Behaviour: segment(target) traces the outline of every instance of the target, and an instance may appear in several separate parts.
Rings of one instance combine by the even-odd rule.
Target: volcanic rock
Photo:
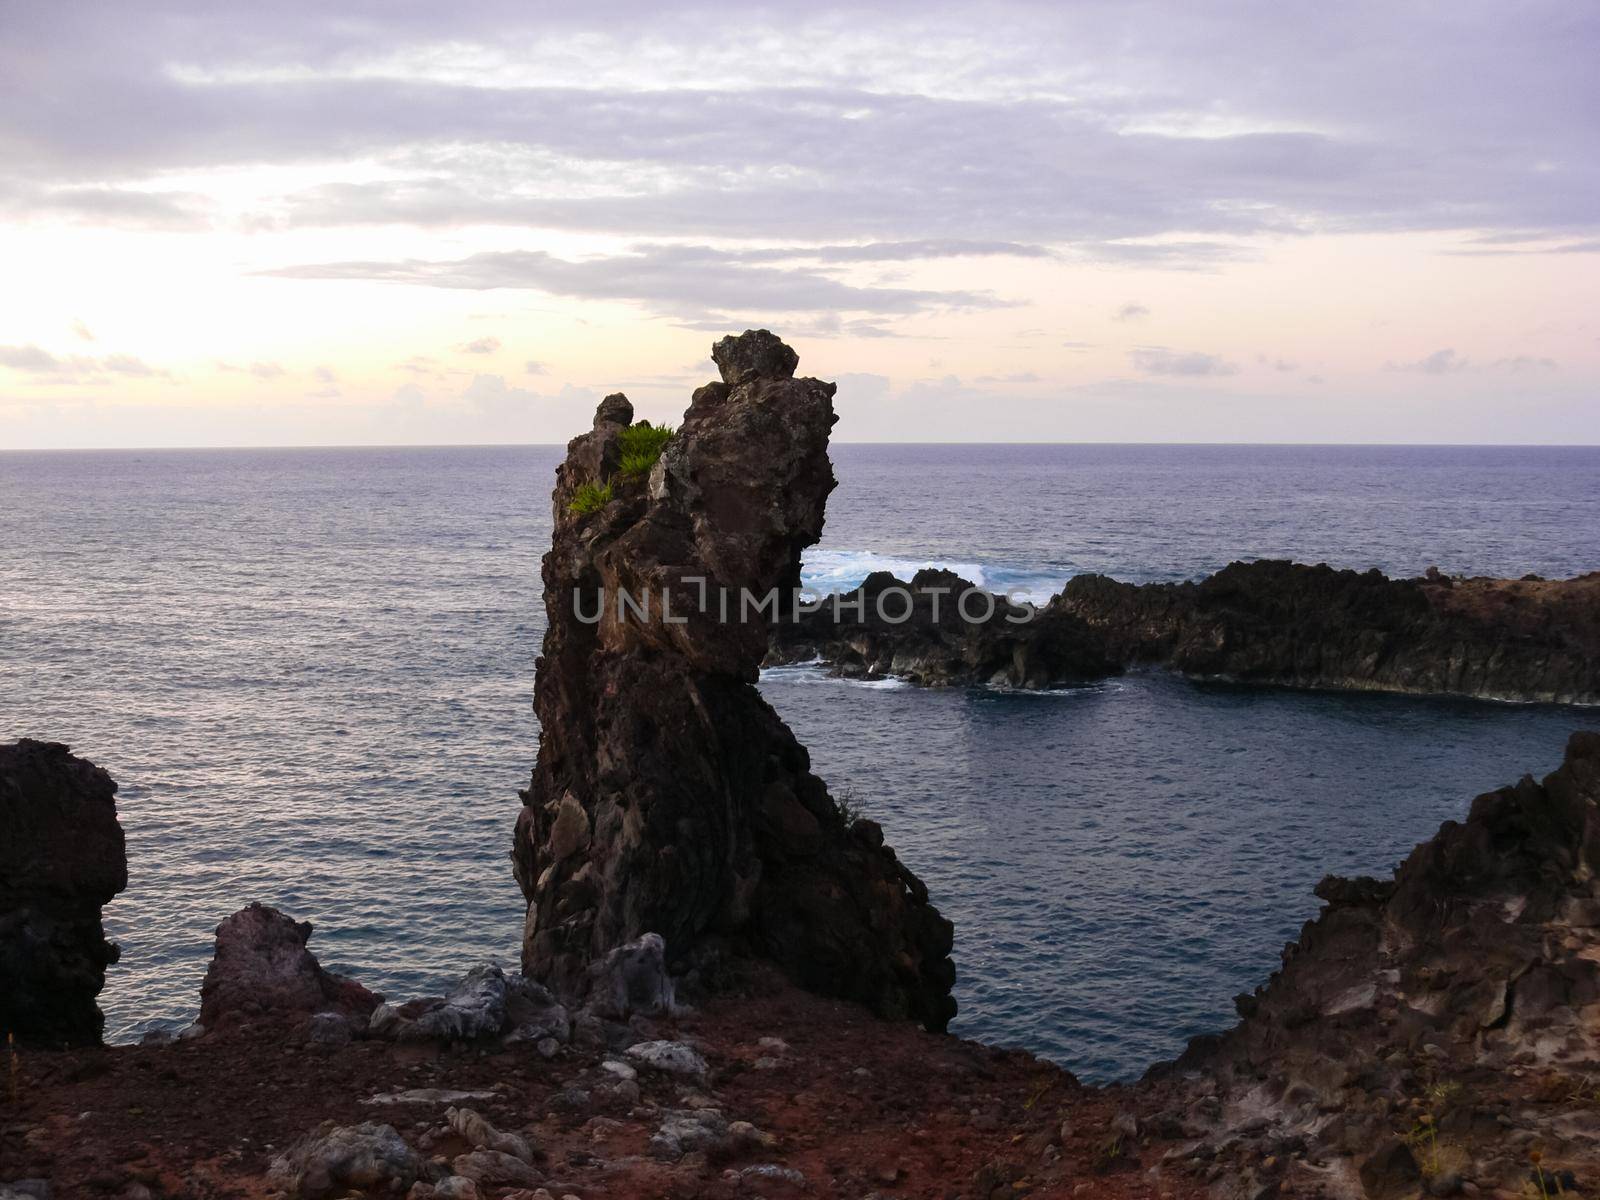
[[[980,684],[1031,689],[1096,680],[1121,672],[1120,664],[1108,656],[1101,637],[1080,618],[1057,608],[1041,609],[994,595],[947,570],[923,569],[907,583],[886,572],[873,572],[857,590],[826,597],[773,627],[767,665],[823,659],[845,676],[897,676],[925,686]]]
[[[115,806],[116,784],[105,771],[71,754],[65,745],[25,739],[0,747],[0,981],[0,1033],[12,1032],[23,1045],[99,1045],[105,1021],[95,1001],[104,983],[105,967],[117,961],[119,950],[105,939],[100,909],[127,886],[125,845]]]
[[[278,910],[254,902],[226,919],[217,929],[214,956],[202,984],[200,1024],[209,1030],[240,1020],[274,1014],[331,1012],[364,1020],[382,1000],[354,980],[325,971],[306,946],[313,929],[309,922],[296,922]]]
[[[1438,1144],[1470,1141],[1484,1128],[1498,1151],[1513,1133],[1544,1148],[1546,1162],[1558,1166],[1600,1161],[1600,1125],[1591,1119],[1583,1080],[1600,1058],[1600,731],[1573,734],[1562,766],[1539,783],[1530,778],[1476,798],[1464,823],[1450,821],[1409,856],[1389,881],[1325,879],[1316,891],[1328,905],[1283,952],[1283,968],[1252,995],[1239,998],[1240,1024],[1222,1036],[1195,1039],[1176,1067],[1218,1084],[1222,1099],[1219,1142],[1247,1156],[1271,1153],[1271,1144],[1307,1146],[1315,1154],[1369,1154],[1360,1172],[1371,1196],[1407,1194],[1419,1165],[1430,1186],[1455,1168],[1437,1153]],[[1479,1167],[1478,1182],[1515,1186],[1502,1170]],[[1491,1106],[1520,1092],[1525,1103],[1508,1113]]]
[[[1080,618],[1103,638],[1106,652],[1120,663],[1159,663],[1188,676],[1280,685],[1574,703],[1600,703],[1600,572],[1568,581],[1412,579],[1391,579],[1376,571],[1359,572],[1280,561],[1235,562],[1199,583],[1131,585],[1100,576],[1077,576],[1049,606]]]
[[[349,1189],[364,1189],[374,1194],[402,1194],[423,1171],[423,1161],[391,1125],[368,1122],[353,1126],[337,1127],[331,1123],[303,1138],[273,1162],[267,1179],[302,1200],[321,1200],[326,1197],[343,1195]]]
[[[542,565],[549,624],[534,690],[541,735],[538,759],[512,844],[515,873],[528,901],[522,969],[572,997],[587,990],[589,963],[647,932],[662,934],[670,967],[750,957],[774,960],[804,987],[865,1002],[880,1012],[942,1028],[953,1013],[950,926],[927,901],[926,887],[888,849],[855,836],[798,742],[754,687],[775,613],[786,610],[799,583],[800,552],[820,538],[826,497],[835,485],[827,452],[835,385],[793,376],[796,356],[769,333],[754,330],[714,348],[724,379],[697,389],[681,426],[646,479],[621,475],[617,446],[632,407],[609,398],[556,473],[553,544]],[[610,484],[612,498],[593,512],[572,502],[584,484]]]
[[[1236,562],[1198,582],[1133,585],[1099,575],[1079,576],[1036,611],[991,595],[947,571],[924,570],[906,584],[885,573],[872,574],[857,591],[830,596],[773,628],[768,664],[823,660],[845,675],[894,675],[919,684],[986,684],[1030,688],[1098,679],[1132,666],[1161,666],[1192,678],[1294,687],[1451,695],[1561,703],[1600,704],[1600,572],[1568,580],[1453,579],[1434,570],[1419,580],[1279,561]]]

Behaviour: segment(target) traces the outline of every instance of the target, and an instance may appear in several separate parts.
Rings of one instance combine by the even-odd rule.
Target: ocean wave
[[[876,690],[896,690],[912,686],[907,680],[893,676],[880,677],[871,679],[839,675],[828,669],[824,660],[818,658],[802,663],[789,664],[762,668],[759,673],[759,682],[785,682],[842,684]]]
[[[802,587],[819,595],[851,590],[858,586],[874,571],[887,571],[901,579],[909,580],[917,571],[924,569],[947,569],[979,586],[998,594],[1014,594],[1040,605],[1060,591],[1067,581],[1080,572],[1071,566],[1019,566],[947,559],[901,557],[854,550],[813,550],[806,554],[802,563]]]

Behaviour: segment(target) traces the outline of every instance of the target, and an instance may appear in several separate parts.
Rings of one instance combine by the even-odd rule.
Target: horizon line
[[[1213,448],[1444,449],[1600,449],[1600,442],[1561,443],[1539,442],[1250,441],[1144,441],[1088,440],[1012,441],[934,440],[886,441],[853,439],[832,441],[829,446],[900,447],[920,446],[1021,447],[1060,447],[1071,446]],[[566,442],[418,442],[414,443],[308,443],[175,445],[0,447],[0,454],[233,452],[309,450],[360,450],[529,449],[565,449]]]

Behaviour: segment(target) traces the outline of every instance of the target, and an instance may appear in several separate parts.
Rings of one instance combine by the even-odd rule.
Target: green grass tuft
[[[600,510],[610,503],[614,495],[611,483],[607,482],[602,484],[591,482],[579,485],[568,505],[568,512],[579,515],[586,515]]]
[[[619,446],[621,453],[620,471],[626,478],[638,478],[648,475],[660,457],[663,450],[675,433],[671,426],[653,426],[647,421],[642,421],[622,429],[619,435]]]

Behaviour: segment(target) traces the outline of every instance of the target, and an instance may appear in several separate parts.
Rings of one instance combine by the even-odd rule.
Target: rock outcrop
[[[873,572],[857,590],[828,597],[774,626],[766,665],[823,660],[845,675],[872,678],[895,676],[926,686],[973,684],[1032,689],[1087,682],[1119,673],[1122,666],[1108,655],[1100,636],[1077,616],[1055,608],[1036,610],[1011,603],[946,570],[924,569],[906,583],[887,572]]]
[[[1264,987],[1237,1000],[1242,1022],[1225,1035],[1196,1039],[1172,1071],[1189,1072],[1211,1096],[1194,1107],[1214,1114],[1217,1126],[1196,1154],[1207,1169],[1252,1170],[1274,1156],[1285,1192],[1339,1175],[1363,1181],[1367,1194],[1413,1194],[1420,1176],[1438,1196],[1466,1181],[1517,1191],[1536,1161],[1550,1174],[1548,1195],[1563,1171],[1600,1163],[1600,1123],[1593,1080],[1600,1054],[1600,731],[1573,735],[1562,767],[1539,783],[1530,778],[1476,798],[1465,823],[1448,822],[1404,861],[1391,880],[1326,878],[1317,890],[1328,905],[1284,951],[1283,966]]]
[[[1032,616],[946,572],[922,571],[908,584],[882,574],[774,629],[768,662],[781,664],[819,657],[846,674],[895,675],[924,684],[992,684],[1031,688],[1092,680],[1135,666],[1159,666],[1190,677],[1256,684],[1600,705],[1600,572],[1565,581],[1454,579],[1434,573],[1416,580],[1280,561],[1235,563],[1196,583],[1134,585],[1095,575],[1077,577]],[[953,599],[970,592],[966,613],[991,615],[968,620]]]
[[[105,939],[100,909],[127,886],[125,845],[115,806],[116,784],[105,771],[71,754],[65,745],[25,739],[0,747],[0,981],[0,1035],[11,1031],[22,1044],[91,1046],[100,1042],[105,1020],[95,1001],[104,983],[105,968],[117,960],[118,948]]]
[[[586,990],[590,962],[648,931],[661,934],[675,970],[721,955],[769,958],[804,986],[942,1029],[952,1014],[951,927],[928,902],[926,888],[894,855],[871,822],[848,823],[797,741],[754,687],[774,614],[799,584],[800,552],[820,538],[826,498],[835,485],[827,452],[835,385],[793,376],[796,355],[769,332],[756,331],[720,340],[712,350],[723,379],[697,389],[682,424],[647,475],[622,472],[622,442],[634,415],[624,396],[606,398],[590,432],[574,440],[556,476],[553,546],[542,562],[548,627],[534,691],[542,741],[513,844],[514,871],[528,901],[523,971],[572,996]]]
[[[1220,677],[1250,683],[1571,703],[1600,703],[1600,572],[1569,581],[1453,579],[1436,573],[1419,579],[1390,579],[1376,571],[1359,572],[1278,561],[1234,563],[1198,583],[1129,585],[1096,575],[1074,578],[1050,605],[1080,618],[1103,638],[1108,654],[1122,662],[1159,664],[1192,677]]]
[[[334,1013],[363,1022],[382,1000],[356,981],[324,970],[307,946],[313,928],[309,922],[298,922],[270,906],[254,903],[225,919],[217,929],[214,955],[202,984],[200,1024],[209,1031],[237,1021],[293,1014]]]

